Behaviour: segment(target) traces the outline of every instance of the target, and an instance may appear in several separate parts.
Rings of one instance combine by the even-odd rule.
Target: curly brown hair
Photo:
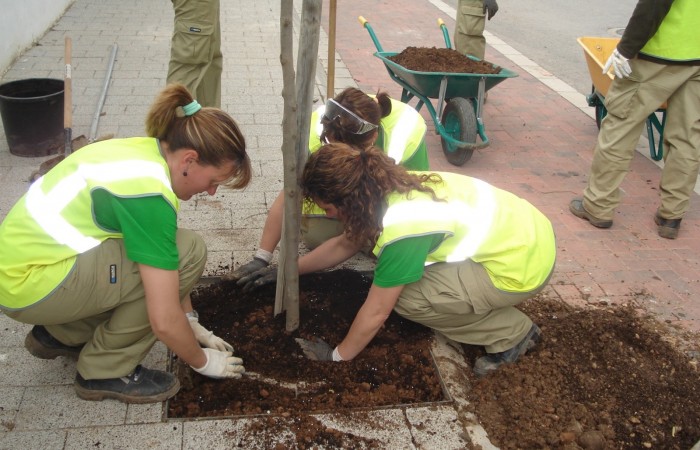
[[[440,175],[435,173],[414,173],[397,164],[377,147],[361,149],[342,143],[331,143],[325,145],[309,157],[304,169],[301,180],[302,194],[307,205],[318,201],[334,205],[342,216],[345,232],[352,241],[363,245],[369,242],[373,245],[382,229],[382,220],[384,213],[386,196],[393,192],[408,194],[412,191],[430,193],[435,201],[440,201],[431,187],[423,184],[427,182],[436,183],[443,181]]]
[[[392,107],[391,100],[388,94],[384,92],[377,92],[376,97],[377,101],[362,91],[353,87],[345,89],[332,99],[364,120],[375,125],[379,125],[381,119],[389,115]],[[348,126],[343,117],[337,117],[331,120],[322,116],[321,121],[323,130],[320,136],[321,142],[331,141],[336,142],[342,142],[360,148],[371,146],[375,140],[375,129],[360,135],[354,134],[348,130]]]
[[[145,123],[147,135],[167,142],[172,153],[184,148],[194,149],[198,154],[200,164],[218,167],[229,161],[234,162],[235,170],[231,177],[224,185],[237,189],[248,185],[252,177],[251,163],[246,151],[245,139],[237,124],[229,114],[218,108],[204,107],[190,116],[185,116],[177,111],[194,100],[190,92],[182,84],[172,83],[162,90],[148,112]]]

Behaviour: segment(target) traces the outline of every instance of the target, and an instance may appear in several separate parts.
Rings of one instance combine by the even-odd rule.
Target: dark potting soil
[[[386,58],[408,69],[420,72],[468,73],[481,74],[496,74],[500,72],[501,68],[487,61],[479,60],[473,60],[453,49],[431,47],[408,47],[396,55]]]
[[[481,379],[469,372],[469,408],[499,449],[689,449],[700,440],[700,375],[698,369],[699,343],[696,336],[685,336],[650,317],[640,315],[638,306],[591,305],[585,309],[575,308],[558,299],[540,295],[519,305],[541,328],[544,337],[533,352]],[[248,373],[240,380],[213,380],[200,376],[186,366],[175,364],[183,388],[167,405],[169,418],[222,417],[265,414],[264,422],[252,423],[247,431],[251,441],[275,443],[282,429],[295,432],[298,449],[324,445],[333,448],[381,448],[380,443],[330,428],[307,413],[332,411],[337,413],[366,408],[447,400],[428,351],[432,332],[393,314],[374,340],[354,361],[343,363],[314,362],[304,358],[293,337],[321,337],[333,346],[340,342],[366,296],[371,280],[355,271],[342,270],[301,277],[301,310],[299,331],[285,332],[284,314],[273,317],[275,289],[271,286],[244,295],[234,283],[219,283],[199,289],[192,298],[203,324],[234,345],[236,355],[242,357]],[[480,347],[462,346],[469,365],[484,352]]]
[[[367,348],[353,361],[337,363],[311,361],[305,357],[294,338],[321,338],[334,347],[342,340],[368,292],[371,280],[356,271],[341,270],[300,277],[300,327],[292,333],[285,331],[285,314],[273,315],[275,286],[267,286],[246,294],[233,282],[222,282],[204,287],[193,293],[193,304],[199,313],[202,324],[233,345],[235,355],[242,358],[247,374],[240,380],[215,380],[201,376],[188,368],[179,371],[183,389],[169,402],[168,417],[205,417],[317,412],[441,401],[445,398],[430,351],[432,332],[425,327],[403,319],[393,313]]]

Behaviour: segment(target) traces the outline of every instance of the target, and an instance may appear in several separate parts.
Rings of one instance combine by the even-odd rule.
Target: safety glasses
[[[332,121],[341,116],[346,119],[348,123],[344,123],[345,128],[352,134],[361,135],[373,130],[377,128],[377,125],[371,123],[364,120],[349,110],[344,107],[333,99],[329,99],[325,105],[325,110],[323,116],[330,121]]]

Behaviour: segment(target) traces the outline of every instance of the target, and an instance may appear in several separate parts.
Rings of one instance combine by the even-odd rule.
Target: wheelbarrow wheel
[[[442,115],[442,124],[447,134],[454,139],[467,143],[475,143],[477,135],[477,123],[473,99],[468,99],[456,97],[451,99],[447,102]],[[473,148],[458,147],[441,138],[442,148],[447,160],[452,164],[458,166],[462,165],[470,159],[473,153]]]

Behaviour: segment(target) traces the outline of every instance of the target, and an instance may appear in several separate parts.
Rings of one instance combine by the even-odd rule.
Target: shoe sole
[[[38,341],[30,330],[25,339],[25,348],[34,356],[41,359],[55,359],[60,356],[61,356],[75,360],[79,359],[80,349],[72,350],[46,347]]]
[[[149,396],[139,396],[119,393],[111,391],[103,390],[86,389],[76,383],[74,385],[77,396],[83,400],[94,401],[101,401],[107,399],[112,399],[120,401],[124,403],[133,404],[160,403],[167,400],[176,394],[180,388],[179,380],[176,378],[174,384],[167,390],[161,393]]]
[[[587,211],[585,209],[581,200],[573,200],[569,205],[569,209],[572,214],[577,217],[588,221],[594,226],[598,228],[610,228],[614,222],[611,220],[604,220],[596,218]],[[580,205],[580,209],[574,206],[575,201]]]

